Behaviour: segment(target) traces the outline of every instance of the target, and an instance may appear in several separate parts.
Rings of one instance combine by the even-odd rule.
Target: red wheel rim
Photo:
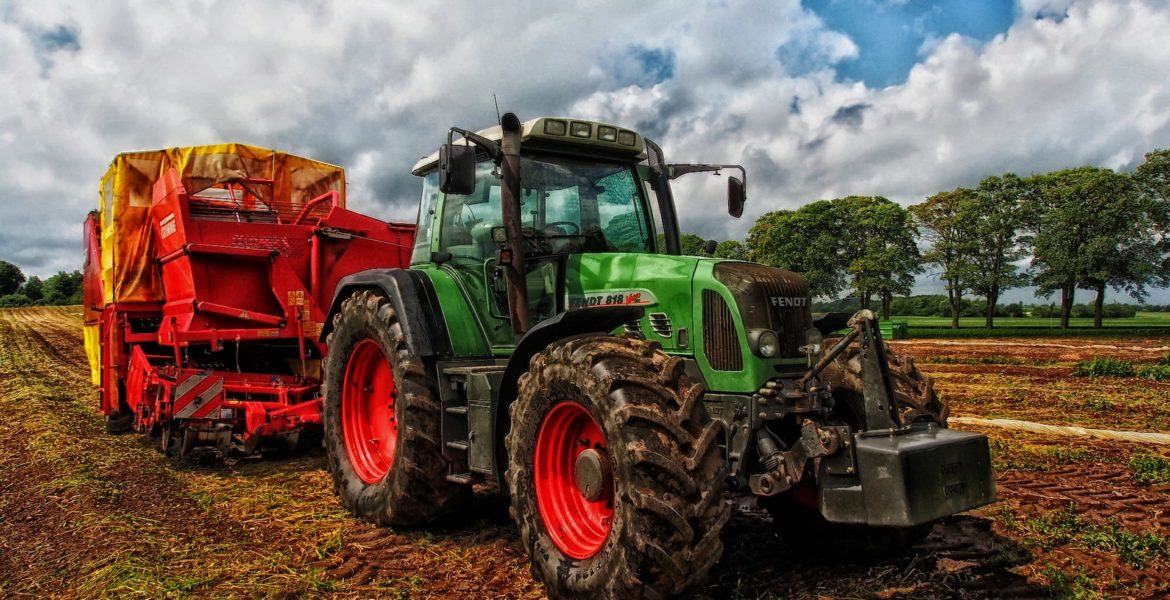
[[[395,456],[397,433],[394,375],[379,345],[373,340],[363,339],[356,345],[351,353],[346,367],[341,399],[341,416],[344,440],[350,461],[358,477],[368,485],[383,479],[389,470]]]
[[[579,403],[565,402],[553,407],[543,420],[538,430],[534,459],[534,473],[536,500],[540,514],[555,545],[568,556],[575,559],[584,559],[595,555],[604,545],[612,526],[614,492],[611,477],[606,479],[597,499],[591,502],[579,487],[577,479],[577,461],[581,454],[592,448],[608,466],[610,460],[604,435],[595,419]]]

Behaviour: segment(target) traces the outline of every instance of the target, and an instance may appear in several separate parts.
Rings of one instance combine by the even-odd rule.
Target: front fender
[[[433,284],[424,273],[400,268],[387,268],[366,270],[346,276],[339,281],[320,338],[323,342],[333,328],[333,316],[339,312],[343,300],[360,289],[377,289],[387,296],[399,317],[399,321],[408,345],[417,356],[424,357],[451,355],[451,347],[441,308]]]

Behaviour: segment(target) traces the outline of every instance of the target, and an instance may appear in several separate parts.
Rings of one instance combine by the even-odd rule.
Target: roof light
[[[637,137],[634,132],[625,130],[618,131],[617,141],[621,144],[631,146],[635,146]]]
[[[570,132],[572,136],[587,138],[592,136],[592,126],[588,123],[576,121],[571,123]]]
[[[545,120],[544,130],[545,134],[562,136],[566,134],[567,125],[565,121],[555,120]]]
[[[612,142],[617,142],[617,128],[606,126],[599,126],[598,131],[598,139],[603,141]]]

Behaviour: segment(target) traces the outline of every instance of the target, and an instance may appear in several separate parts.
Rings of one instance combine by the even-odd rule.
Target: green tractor
[[[918,537],[937,519],[986,504],[995,498],[986,437],[949,429],[929,379],[884,347],[872,312],[813,320],[806,281],[792,272],[745,262],[681,255],[679,228],[669,181],[687,173],[738,170],[740,177],[728,177],[728,212],[740,217],[745,199],[744,172],[738,165],[667,165],[657,144],[628,129],[577,119],[543,118],[523,123],[509,112],[498,126],[477,133],[452,127],[442,148],[413,167],[423,186],[411,268],[366,271],[341,280],[323,333],[328,341],[323,419],[329,464],[342,503],[360,518],[391,526],[420,527],[459,510],[473,499],[472,486],[506,493],[534,574],[555,598],[673,597],[701,586],[722,552],[720,534],[734,497],[755,497],[797,548],[825,547],[840,554],[893,547]],[[830,345],[822,336],[848,325],[850,334]]]

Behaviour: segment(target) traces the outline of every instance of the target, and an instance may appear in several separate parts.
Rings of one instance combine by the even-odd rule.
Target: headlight
[[[772,358],[778,355],[780,348],[779,340],[777,335],[773,330],[760,329],[749,331],[749,340],[755,353],[764,358]]]
[[[822,350],[823,342],[823,336],[819,330],[814,327],[810,327],[805,332],[805,345],[802,351],[810,352],[815,356],[819,356]]]

